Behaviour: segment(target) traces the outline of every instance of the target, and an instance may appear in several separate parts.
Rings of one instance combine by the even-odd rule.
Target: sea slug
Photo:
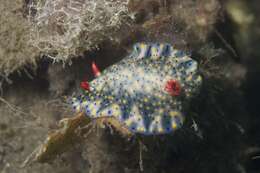
[[[153,135],[171,133],[183,126],[185,115],[190,103],[191,98],[199,92],[202,82],[202,78],[198,69],[198,63],[192,59],[183,51],[175,49],[172,45],[164,43],[136,43],[131,54],[127,56],[117,63],[100,72],[93,62],[92,67],[96,77],[92,82],[82,82],[81,86],[83,89],[81,96],[71,98],[71,103],[75,111],[80,112],[84,111],[85,115],[91,119],[103,118],[108,117],[112,117],[133,134]]]

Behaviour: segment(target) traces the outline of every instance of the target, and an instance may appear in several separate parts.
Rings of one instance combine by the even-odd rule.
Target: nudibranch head
[[[74,109],[77,111],[85,111],[86,116],[94,119],[101,117],[113,117],[119,121],[126,128],[133,133],[138,133],[147,135],[171,133],[182,126],[190,99],[199,92],[200,87],[202,83],[202,79],[198,71],[198,63],[182,51],[175,49],[171,44],[157,43],[138,43],[134,45],[132,53],[117,63],[104,70],[98,77],[89,83],[89,89],[84,91],[84,93],[77,98],[72,99]]]

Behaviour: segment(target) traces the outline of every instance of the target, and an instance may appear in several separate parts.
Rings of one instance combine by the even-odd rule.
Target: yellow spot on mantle
[[[168,114],[172,117],[174,117],[179,115],[179,112],[175,111],[172,111]]]
[[[163,132],[163,128],[161,127],[159,127],[158,130],[159,133],[162,133]]]
[[[137,128],[138,131],[143,132],[145,131],[145,128],[141,126]]]
[[[175,121],[173,121],[172,124],[172,128],[175,129],[177,128],[177,125]]]

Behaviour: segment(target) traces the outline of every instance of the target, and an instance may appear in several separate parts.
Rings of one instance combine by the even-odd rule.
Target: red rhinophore
[[[94,74],[95,77],[98,77],[100,75],[100,71],[96,65],[95,62],[92,62],[92,70]]]
[[[168,81],[167,82],[165,86],[165,89],[169,94],[173,96],[177,96],[180,95],[181,91],[181,87],[178,81],[173,79]]]
[[[90,91],[90,86],[88,82],[84,81],[80,83],[81,89],[82,87],[85,91],[86,90]]]

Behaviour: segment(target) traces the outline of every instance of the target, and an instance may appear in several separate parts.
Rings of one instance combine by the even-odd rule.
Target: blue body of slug
[[[138,43],[134,45],[132,53],[116,64],[111,66],[102,72],[99,77],[90,82],[90,91],[85,91],[85,93],[76,98],[72,98],[72,105],[76,111],[85,111],[86,116],[94,119],[101,117],[115,117],[119,122],[133,133],[138,133],[146,135],[163,134],[172,132],[181,127],[184,121],[184,115],[191,98],[198,92],[202,82],[202,79],[198,72],[197,62],[181,51],[174,49],[170,44],[154,43]],[[179,82],[181,89],[180,95],[176,96],[171,96],[165,89],[166,82],[173,79]]]

